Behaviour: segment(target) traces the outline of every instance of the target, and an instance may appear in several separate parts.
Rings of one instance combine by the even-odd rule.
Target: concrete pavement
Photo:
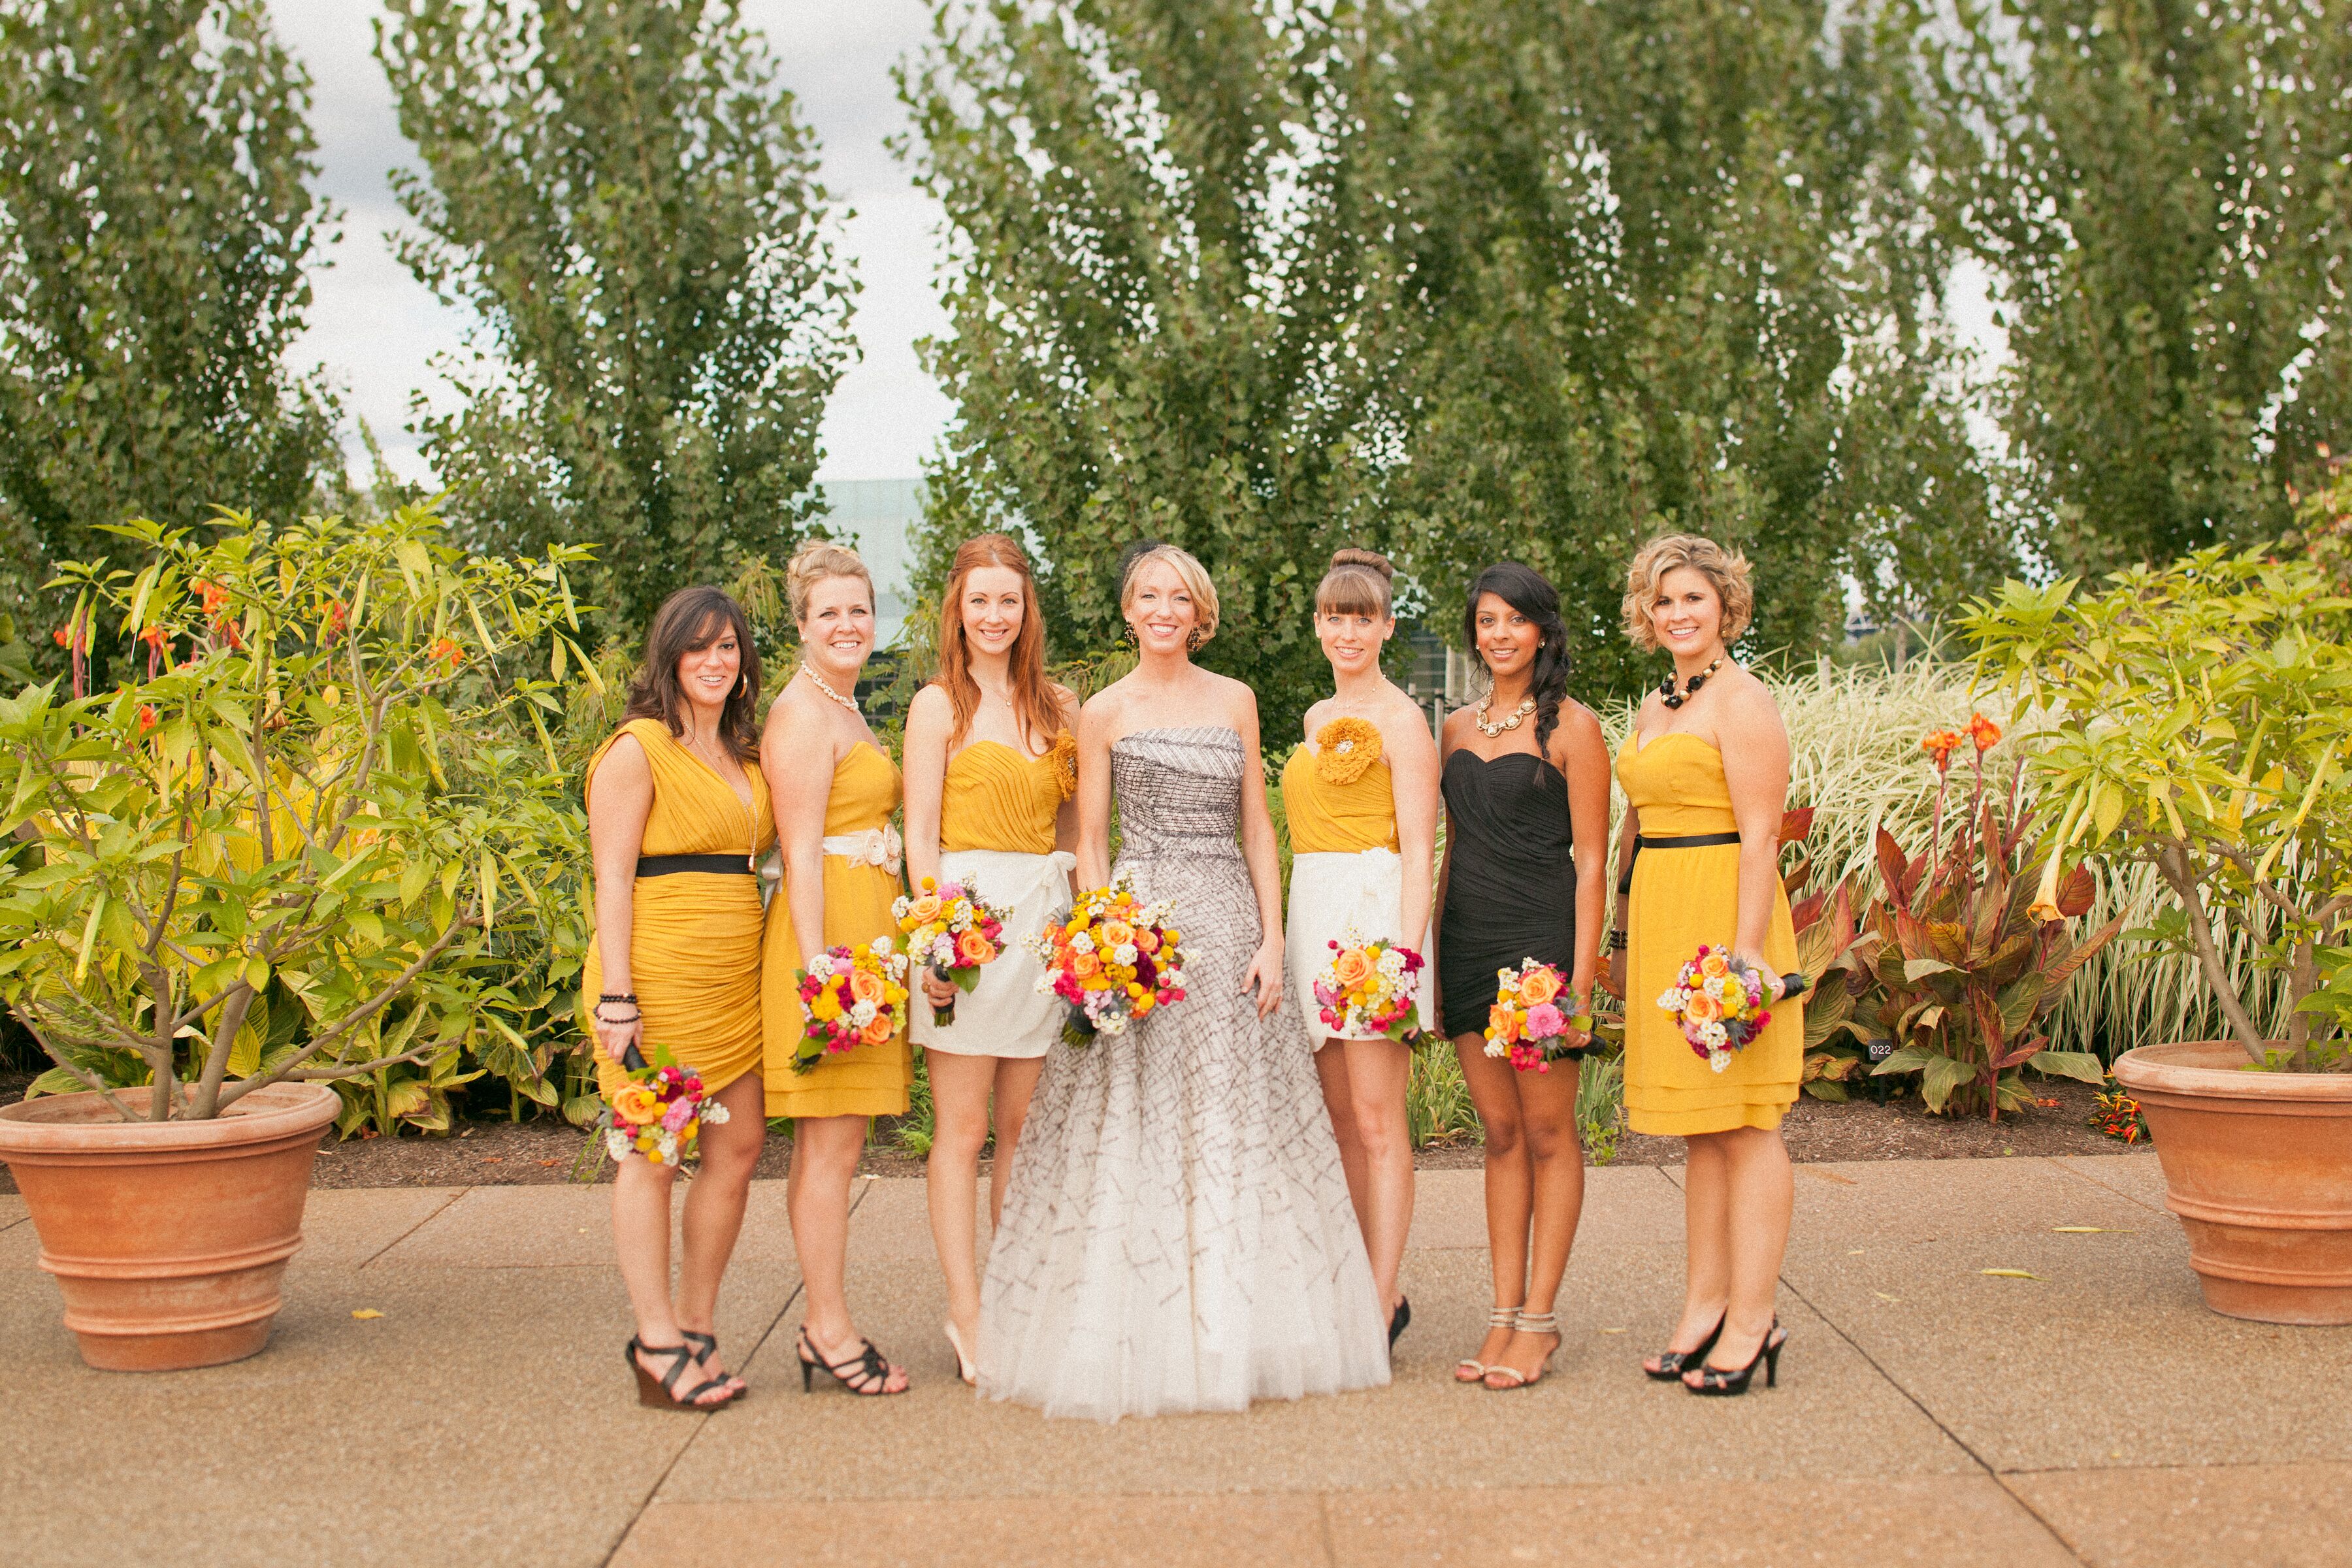
[[[853,1298],[865,1330],[916,1375],[912,1394],[883,1402],[801,1393],[791,1343],[799,1291],[779,1184],[758,1184],[720,1332],[753,1397],[708,1417],[639,1410],[618,1351],[628,1331],[600,1190],[547,1187],[317,1192],[271,1350],[241,1365],[148,1378],[89,1372],[75,1354],[18,1198],[0,1196],[0,1321],[13,1357],[0,1464],[0,1540],[25,1563],[1610,1563],[2352,1564],[2341,1500],[2352,1487],[2352,1330],[2285,1330],[2216,1318],[2202,1308],[2153,1155],[1802,1165],[1780,1311],[1792,1337],[1778,1389],[1710,1402],[1643,1380],[1635,1363],[1668,1327],[1681,1273],[1678,1167],[1596,1170],[1560,1309],[1567,1342],[1540,1386],[1503,1395],[1454,1385],[1449,1368],[1476,1340],[1487,1300],[1477,1172],[1423,1172],[1405,1281],[1416,1308],[1387,1391],[1102,1427],[978,1402],[954,1380],[919,1182],[865,1181],[853,1222]]]

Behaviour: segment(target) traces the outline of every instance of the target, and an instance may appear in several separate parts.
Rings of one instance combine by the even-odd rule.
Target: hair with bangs
[[[1383,554],[1359,547],[1346,547],[1333,553],[1326,574],[1317,588],[1314,604],[1318,615],[1360,615],[1383,620],[1392,618],[1392,564]]]

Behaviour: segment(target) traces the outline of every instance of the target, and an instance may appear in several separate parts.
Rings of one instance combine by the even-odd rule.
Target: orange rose
[[[1099,973],[1101,966],[1099,958],[1093,952],[1079,953],[1071,961],[1070,973],[1082,981],[1095,976]]]
[[[1490,1006],[1489,1031],[1495,1038],[1507,1042],[1516,1039],[1517,1031],[1517,1015],[1514,1010],[1499,1004]]]
[[[1339,952],[1333,963],[1333,975],[1343,989],[1352,989],[1361,984],[1372,973],[1372,963],[1362,948],[1348,948]]]
[[[893,1037],[896,1028],[896,1020],[889,1014],[878,1014],[859,1034],[860,1042],[868,1046],[883,1044]]]
[[[1701,991],[1693,991],[1685,1009],[1685,1017],[1694,1022],[1702,1023],[1716,1021],[1720,1018],[1723,1011],[1722,1005]]]
[[[937,895],[927,894],[913,900],[909,909],[909,918],[919,922],[927,923],[938,919],[942,908],[941,900]]]
[[[1126,921],[1114,919],[1105,921],[1099,928],[1100,938],[1105,946],[1115,947],[1133,942],[1135,935],[1134,928]]]
[[[664,1111],[658,1096],[649,1086],[633,1081],[619,1087],[609,1099],[616,1119],[635,1125],[645,1125],[658,1120]]]
[[[871,1002],[878,1006],[886,1001],[886,987],[882,976],[870,971],[860,969],[853,972],[847,978],[853,1001]]]
[[[1133,940],[1139,952],[1149,953],[1156,952],[1160,945],[1160,939],[1150,930],[1139,930],[1134,933]]]
[[[1529,1008],[1550,1002],[1559,994],[1561,985],[1556,974],[1549,969],[1540,967],[1523,976],[1518,988],[1520,1001]]]
[[[996,948],[977,931],[968,931],[958,939],[957,946],[958,955],[964,964],[982,965],[992,961],[996,954]]]
[[[1729,973],[1729,962],[1721,952],[1711,952],[1700,961],[1699,971],[1704,978],[1721,978]]]

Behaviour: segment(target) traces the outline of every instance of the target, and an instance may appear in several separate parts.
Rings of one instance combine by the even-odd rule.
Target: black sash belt
[[[636,864],[636,878],[643,879],[687,873],[736,874],[756,876],[757,869],[751,858],[722,854],[683,854],[664,856],[640,857]]]
[[[1630,892],[1633,864],[1643,848],[1661,849],[1691,848],[1737,845],[1743,841],[1738,832],[1722,833],[1674,837],[1637,837],[1633,857],[1629,858],[1621,877],[1618,890],[1621,895]]]

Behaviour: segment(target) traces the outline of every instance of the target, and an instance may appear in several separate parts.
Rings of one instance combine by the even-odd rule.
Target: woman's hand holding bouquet
[[[983,901],[974,887],[957,879],[941,886],[927,876],[917,893],[898,897],[892,907],[909,962],[925,967],[954,987],[969,994],[976,984],[981,968],[999,957],[1003,950],[1003,926],[1009,912]],[[944,1004],[934,1004],[934,1022],[943,1026],[952,1023],[955,1004],[951,995]]]
[[[1751,957],[1735,954],[1726,948],[1703,944],[1679,970],[1675,984],[1659,997],[1658,1005],[1674,1018],[1692,1049],[1717,1073],[1727,1069],[1733,1053],[1751,1042],[1771,1021],[1770,1005],[1785,997],[1801,994],[1808,984],[1801,974],[1779,975]]]
[[[1097,1033],[1122,1034],[1130,1021],[1185,998],[1181,932],[1171,925],[1172,909],[1165,901],[1143,905],[1124,880],[1080,894],[1066,921],[1050,926],[1029,944],[1044,968],[1037,989],[1057,995],[1072,1008],[1062,1037],[1073,1047],[1084,1047]]]
[[[625,1080],[608,1096],[595,1129],[607,1152],[616,1163],[635,1152],[654,1164],[676,1166],[696,1156],[699,1125],[722,1123],[730,1119],[726,1106],[706,1094],[700,1077],[691,1068],[679,1066],[667,1049],[656,1047],[649,1065],[633,1045],[626,1050]]]
[[[1423,957],[1412,949],[1386,941],[1367,942],[1351,931],[1330,943],[1335,956],[1312,985],[1320,1022],[1334,1036],[1383,1035],[1403,1043],[1418,1032],[1414,1005],[1418,975],[1425,965]]]
[[[792,1065],[797,1074],[814,1069],[826,1055],[889,1041],[905,1025],[908,992],[905,984],[908,960],[897,950],[894,938],[885,935],[859,947],[832,946],[798,977],[798,993],[806,1019],[806,1031],[797,1045]]]
[[[1573,994],[1556,967],[1529,959],[1516,968],[1497,971],[1498,990],[1485,1033],[1486,1056],[1508,1059],[1517,1070],[1548,1072],[1550,1062],[1577,1056],[1591,1046],[1593,1022],[1590,997]]]

